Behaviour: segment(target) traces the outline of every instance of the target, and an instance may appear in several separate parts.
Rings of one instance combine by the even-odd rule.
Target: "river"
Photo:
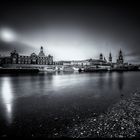
[[[50,137],[66,130],[70,126],[80,122],[93,116],[105,112],[107,109],[120,100],[122,94],[128,97],[131,93],[136,91],[139,87],[140,81],[140,72],[119,72],[85,73],[70,73],[50,73],[28,74],[24,75],[20,74],[14,75],[0,75],[0,136],[45,136]]]

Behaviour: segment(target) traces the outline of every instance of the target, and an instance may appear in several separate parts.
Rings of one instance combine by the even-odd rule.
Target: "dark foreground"
[[[76,125],[71,128],[69,128],[66,135],[67,137],[78,138],[86,138],[103,137],[114,138],[112,137],[119,138],[123,138],[130,137],[128,138],[135,137],[140,137],[140,92],[132,95],[131,97],[123,99],[123,96],[121,101],[113,106],[114,107],[109,108],[107,112],[97,117],[93,117],[84,122],[79,125],[80,124],[74,124]]]

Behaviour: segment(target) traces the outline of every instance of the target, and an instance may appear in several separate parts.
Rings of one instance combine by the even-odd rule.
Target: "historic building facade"
[[[114,64],[112,61],[112,55],[113,54],[109,53],[108,62],[101,52],[98,59],[91,59],[75,61],[58,61],[54,62],[53,60],[53,56],[49,55],[47,56],[44,54],[43,47],[41,46],[39,54],[33,53],[30,55],[29,56],[21,55],[15,50],[13,50],[9,56],[4,57],[0,56],[0,62],[1,66],[3,66],[9,64],[12,66],[17,65],[15,66],[19,68],[28,67],[36,67],[36,68],[40,67],[44,67],[50,65],[63,65],[80,66],[104,66],[119,67],[124,65],[124,63],[123,54],[121,50],[119,52],[118,58]]]
[[[23,64],[38,65],[53,65],[53,56],[50,55],[46,56],[45,55],[43,51],[43,47],[41,45],[40,51],[38,55],[34,53],[33,53],[29,56],[19,55],[16,50],[12,51],[10,55],[11,56],[1,58],[1,64]]]

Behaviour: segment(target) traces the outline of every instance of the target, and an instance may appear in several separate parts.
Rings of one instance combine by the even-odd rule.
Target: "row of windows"
[[[39,60],[37,59],[41,60],[39,59],[43,60],[47,60],[48,58],[46,57],[36,57],[38,58],[32,57],[34,58],[28,57],[20,57],[17,59],[34,59]],[[51,58],[49,58],[49,59],[50,59]]]
[[[53,63],[53,61],[49,61],[49,62],[44,60],[40,61],[42,60],[35,61],[37,60],[31,61],[33,60],[21,60],[15,61],[17,60],[13,58],[12,61],[13,64],[18,64],[16,63],[21,64],[46,64],[51,63],[49,64]]]
[[[36,56],[22,56],[12,55],[13,58],[14,56],[20,58],[32,58],[32,57],[36,58],[47,59],[49,57],[53,57],[51,56],[46,57],[48,56],[44,57]]]
[[[48,61],[48,59],[18,59],[18,61]],[[51,60],[50,58],[49,60]]]
[[[18,64],[44,64],[44,65],[49,63],[47,62],[43,62],[45,63],[41,62],[34,63],[28,62],[18,62]]]
[[[11,55],[12,58],[16,58],[21,59],[19,58],[26,59],[24,58],[31,59],[49,59],[47,58],[52,59],[52,56],[47,56],[49,57],[45,56],[47,57],[42,57],[34,55],[30,56],[20,56],[16,54],[14,55],[15,54]]]

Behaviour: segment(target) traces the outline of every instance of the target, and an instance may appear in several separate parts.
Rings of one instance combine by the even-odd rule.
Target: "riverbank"
[[[21,69],[15,68],[17,69],[13,68],[1,68],[0,70],[0,74],[11,74],[24,73],[32,73],[30,74],[34,73],[38,73],[40,71],[37,69],[26,69],[28,68],[24,69],[23,68]]]
[[[67,130],[67,132],[66,137],[79,138],[94,138],[98,137],[107,138],[125,138],[140,137],[140,92],[139,92],[132,94],[132,96],[127,98],[123,98],[123,95],[120,102],[114,105],[112,106],[114,107],[109,108],[107,112],[100,115],[101,116],[95,117],[93,115],[93,117],[80,124],[76,124],[72,127]]]

